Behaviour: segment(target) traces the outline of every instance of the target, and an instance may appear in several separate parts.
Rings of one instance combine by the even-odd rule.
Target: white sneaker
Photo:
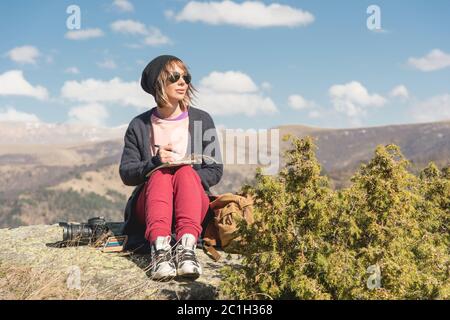
[[[177,275],[184,278],[195,279],[199,277],[202,273],[202,268],[199,263],[196,257],[195,253],[196,243],[196,239],[194,235],[190,234],[184,234],[180,240],[180,242],[177,247],[176,251],[177,271]]]
[[[161,281],[162,280],[169,280],[176,276],[176,269],[173,257],[172,258],[170,242],[171,238],[172,237],[168,236],[164,237],[160,235],[154,242],[151,247],[151,258],[152,267],[151,272],[153,280]]]

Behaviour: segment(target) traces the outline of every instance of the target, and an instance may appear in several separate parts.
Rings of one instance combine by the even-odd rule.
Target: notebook
[[[201,164],[202,162],[203,157],[204,156],[200,155],[191,154],[190,156],[168,163],[164,163],[156,167],[150,171],[146,174],[146,177],[148,177],[155,171],[162,168],[175,167],[181,166],[184,165],[188,165]]]

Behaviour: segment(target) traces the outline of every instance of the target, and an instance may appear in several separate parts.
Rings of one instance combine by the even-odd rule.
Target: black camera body
[[[87,245],[94,244],[100,239],[110,233],[110,229],[108,226],[104,217],[95,217],[90,219],[85,223],[77,223],[59,222],[59,226],[63,227],[63,242],[68,244],[77,245]]]

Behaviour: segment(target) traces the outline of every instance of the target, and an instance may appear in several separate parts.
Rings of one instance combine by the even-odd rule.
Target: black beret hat
[[[151,60],[145,68],[142,73],[141,82],[141,86],[143,90],[152,95],[156,98],[156,94],[155,87],[156,81],[161,71],[169,60],[174,59],[181,60],[173,55],[161,55]]]

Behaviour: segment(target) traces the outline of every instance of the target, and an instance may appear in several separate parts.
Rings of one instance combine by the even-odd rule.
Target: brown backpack
[[[241,238],[238,234],[238,221],[244,219],[248,224],[252,224],[254,222],[253,215],[253,202],[251,198],[233,194],[231,192],[217,196],[217,198],[210,203],[210,207],[214,212],[214,217],[207,226],[203,238],[204,243],[203,247],[206,253],[212,256],[215,261],[219,260],[221,256],[215,249],[214,246],[220,246],[225,252],[232,253],[238,253],[242,242]]]

